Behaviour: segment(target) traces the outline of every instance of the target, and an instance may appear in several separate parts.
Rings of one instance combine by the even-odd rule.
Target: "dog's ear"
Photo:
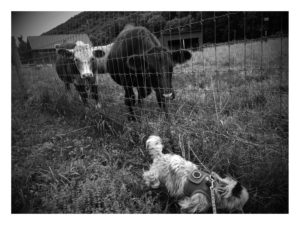
[[[206,196],[201,193],[196,193],[190,197],[186,197],[183,199],[179,201],[179,204],[183,213],[189,213],[202,212],[206,211],[209,205],[208,201],[206,197]]]
[[[244,206],[247,202],[249,198],[249,194],[246,188],[242,186],[241,185],[242,189],[240,192],[239,196],[233,195],[233,194],[228,198],[222,198],[223,206],[229,210],[229,211],[234,212],[232,211],[239,212],[243,212],[243,208]]]

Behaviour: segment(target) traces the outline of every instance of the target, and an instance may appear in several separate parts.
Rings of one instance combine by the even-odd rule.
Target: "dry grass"
[[[23,70],[30,98],[24,104],[18,101],[18,87],[13,83],[12,138],[13,142],[12,151],[13,212],[120,213],[162,213],[179,212],[163,190],[149,191],[144,185],[141,177],[143,170],[149,166],[150,161],[144,147],[146,137],[154,132],[164,139],[166,149],[182,156],[196,163],[203,163],[208,167],[218,172],[228,173],[241,180],[250,192],[250,199],[245,208],[246,213],[288,213],[288,106],[287,39],[272,39],[267,42],[250,42],[245,45],[241,43],[230,46],[230,64],[228,53],[228,45],[217,47],[217,69],[215,65],[215,47],[207,48],[202,52],[194,52],[191,61],[175,68],[173,84],[176,94],[176,99],[169,103],[171,118],[168,122],[158,108],[154,94],[145,99],[143,108],[135,107],[140,121],[136,123],[126,122],[127,111],[123,99],[124,93],[123,88],[114,83],[108,74],[98,76],[100,98],[104,108],[97,112],[92,108],[86,111],[78,100],[77,94],[73,89],[71,97],[67,98],[62,84],[52,67],[45,67],[38,70],[30,68]],[[244,63],[244,49],[246,45],[246,67]],[[263,46],[263,64],[261,64],[261,46]]]

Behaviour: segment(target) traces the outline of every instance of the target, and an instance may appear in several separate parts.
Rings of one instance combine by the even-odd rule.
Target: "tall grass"
[[[142,107],[137,106],[135,110],[140,122],[133,123],[126,120],[127,110],[124,104],[123,88],[114,83],[108,74],[98,75],[99,92],[103,107],[99,112],[92,108],[86,110],[82,105],[74,88],[68,97],[62,84],[52,67],[45,67],[38,70],[31,68],[23,70],[29,95],[29,99],[23,104],[13,100],[12,128],[13,132],[12,161],[13,212],[90,213],[162,213],[174,212],[172,201],[163,190],[149,191],[143,184],[142,173],[151,163],[144,147],[147,136],[154,133],[160,135],[164,140],[166,152],[174,152],[199,165],[203,164],[216,172],[227,173],[241,180],[250,192],[250,199],[245,208],[246,213],[288,213],[288,104],[287,39],[274,39],[267,42],[250,42],[246,44],[241,43],[230,46],[230,62],[228,52],[228,45],[217,47],[217,68],[214,47],[205,49],[201,52],[194,52],[191,62],[175,67],[173,85],[176,92],[176,100],[169,102],[170,120],[166,119],[158,107],[154,94],[145,99]],[[243,56],[246,47],[246,66]],[[13,86],[13,94],[19,90]],[[278,47],[283,42],[283,51]]]

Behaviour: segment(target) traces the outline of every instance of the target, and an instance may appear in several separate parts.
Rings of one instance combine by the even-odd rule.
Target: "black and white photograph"
[[[273,214],[289,214],[289,11],[193,11],[192,6],[190,11],[157,10],[153,11],[107,11],[103,10],[85,11],[29,11],[11,10],[11,194],[11,214]]]

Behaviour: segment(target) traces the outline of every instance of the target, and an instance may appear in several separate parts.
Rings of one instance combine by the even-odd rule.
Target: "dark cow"
[[[172,99],[175,97],[172,85],[172,78],[173,68],[176,63],[183,63],[191,58],[191,53],[186,50],[181,50],[171,51],[161,45],[159,41],[150,31],[143,27],[127,26],[118,36],[111,47],[107,57],[106,71],[109,72],[113,80],[120,85],[124,87],[125,93],[125,103],[128,107],[130,114],[129,119],[135,119],[132,106],[135,106],[135,97],[133,87],[136,87],[138,92],[138,103],[141,103],[141,100],[149,95],[152,91],[154,89],[159,106],[163,109],[167,116],[168,114],[168,110],[166,106],[166,99]]]
[[[79,93],[82,101],[86,106],[88,95],[87,90],[90,89],[91,94],[92,98],[96,101],[96,108],[101,107],[98,97],[98,87],[97,87],[95,74],[97,73],[97,62],[96,58],[100,58],[104,56],[104,51],[99,47],[93,47],[80,41],[75,42],[77,43],[67,43],[60,45],[56,45],[57,56],[56,65],[56,69],[57,73],[61,80],[65,83],[65,87],[67,91],[70,91],[70,85],[72,82]]]

